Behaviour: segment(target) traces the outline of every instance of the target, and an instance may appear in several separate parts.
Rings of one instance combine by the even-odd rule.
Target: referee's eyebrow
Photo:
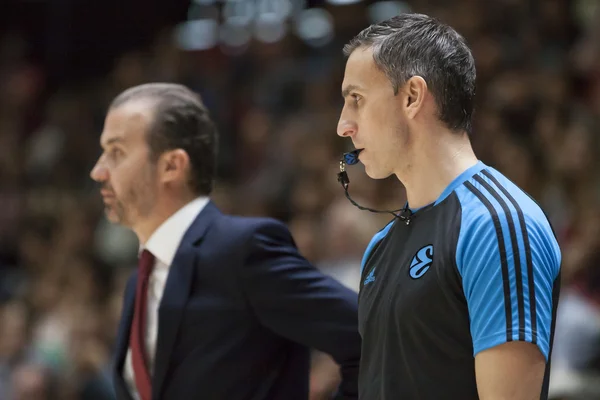
[[[353,84],[348,84],[342,91],[342,97],[345,98],[353,91],[356,90],[361,90],[361,87],[357,85]]]

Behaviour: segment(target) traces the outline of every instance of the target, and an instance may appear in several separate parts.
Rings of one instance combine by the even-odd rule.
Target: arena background
[[[245,215],[269,215],[287,222],[302,253],[317,266],[356,290],[362,253],[372,235],[388,221],[388,217],[357,210],[346,200],[336,178],[339,156],[347,144],[334,133],[341,108],[340,86],[345,61],[340,50],[346,41],[369,24],[409,10],[437,16],[463,33],[474,51],[478,70],[478,95],[473,140],[478,156],[524,188],[543,206],[555,228],[563,253],[563,295],[554,351],[553,398],[599,399],[600,339],[600,238],[598,117],[600,113],[600,0],[430,0],[396,1],[324,0],[146,0],[2,0],[0,7],[0,373],[0,399],[32,399],[101,400],[113,398],[107,368],[121,306],[124,281],[136,263],[137,240],[128,230],[106,224],[100,197],[88,174],[100,152],[98,143],[107,104],[121,90],[147,81],[182,82],[200,93],[216,119],[221,133],[219,175],[214,199],[223,211]],[[394,179],[373,182],[359,165],[350,169],[351,194],[361,203],[377,208],[399,207],[404,199],[403,187]],[[327,357],[316,353],[311,383],[312,400],[325,398],[338,379]]]

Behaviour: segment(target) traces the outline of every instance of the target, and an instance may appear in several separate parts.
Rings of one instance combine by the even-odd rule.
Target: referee
[[[470,144],[476,74],[473,56],[463,38],[450,27],[426,15],[404,14],[364,29],[343,50],[348,58],[342,88],[344,103],[337,134],[351,139],[368,175],[375,180],[394,174],[406,188],[408,202],[403,210],[373,238],[364,255],[359,301],[359,327],[363,340],[359,382],[360,398],[365,400],[426,399],[438,400],[503,399],[518,400],[547,398],[550,357],[559,290],[561,254],[550,224],[540,207],[522,190],[500,173],[477,159]]]

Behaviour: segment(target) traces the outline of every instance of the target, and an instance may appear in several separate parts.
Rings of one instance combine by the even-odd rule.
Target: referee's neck
[[[395,174],[406,188],[408,204],[410,208],[419,208],[435,202],[451,182],[467,169],[477,164],[478,160],[473,151],[468,135],[464,133],[454,133],[450,131],[427,134],[420,136],[421,140],[415,142],[411,152],[406,159],[408,163]]]

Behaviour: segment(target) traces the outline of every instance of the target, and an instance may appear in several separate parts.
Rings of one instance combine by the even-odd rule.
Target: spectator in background
[[[38,355],[30,344],[30,326],[31,320],[28,314],[27,307],[22,302],[16,301],[5,303],[1,308],[0,321],[3,321],[0,325],[0,398],[10,398],[14,390],[13,383],[13,379],[14,369],[21,364],[29,364],[39,361]]]
[[[48,368],[34,364],[22,364],[15,369],[11,377],[12,391],[9,398],[13,400],[52,400],[58,398],[55,383]]]

